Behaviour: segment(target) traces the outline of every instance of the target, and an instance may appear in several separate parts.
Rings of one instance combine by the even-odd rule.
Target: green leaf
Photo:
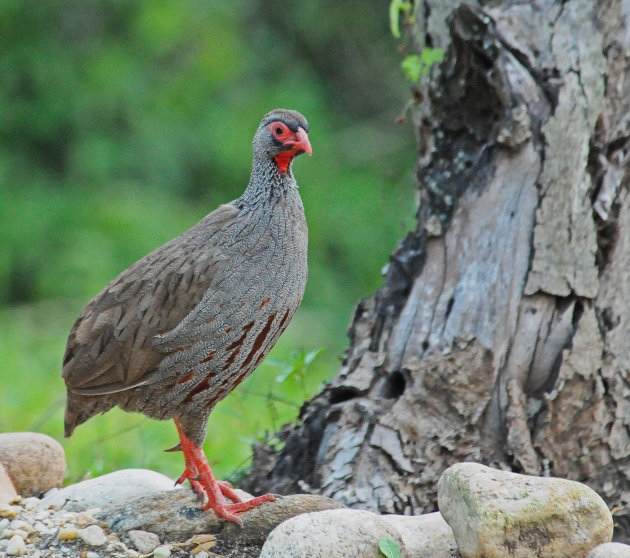
[[[387,558],[401,558],[401,553],[400,548],[396,542],[390,538],[386,537],[381,537],[378,542],[380,552]]]
[[[401,64],[402,69],[406,77],[412,82],[416,82],[420,78],[422,70],[422,66],[421,61],[419,56],[414,54],[415,55],[410,55],[404,58]]]
[[[438,63],[444,60],[444,50],[440,48],[427,48],[422,49],[421,56],[421,61],[430,68],[434,63]]]
[[[410,81],[415,83],[420,77],[428,74],[433,64],[440,62],[444,59],[444,50],[437,48],[424,48],[420,55],[409,55],[402,61],[401,66],[405,75]]]

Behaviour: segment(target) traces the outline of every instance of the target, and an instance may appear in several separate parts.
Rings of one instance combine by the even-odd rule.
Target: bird
[[[253,372],[277,341],[301,303],[307,279],[307,223],[291,163],[300,154],[312,155],[308,121],[295,110],[277,109],[265,114],[254,136],[251,177],[244,193],[236,200],[219,206],[195,225],[124,270],[87,304],[71,329],[64,354],[62,376],[66,384],[65,434],[68,438],[79,424],[116,406],[128,412],[139,412],[153,419],[174,421],[180,442],[168,451],[183,451],[185,470],[175,483],[181,484],[187,479],[202,501],[202,510],[212,509],[217,517],[243,525],[238,514],[275,498],[270,493],[243,502],[228,482],[216,480],[203,450],[208,419],[213,408]]]

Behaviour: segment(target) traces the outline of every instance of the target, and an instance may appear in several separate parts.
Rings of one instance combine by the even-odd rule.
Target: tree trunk
[[[330,386],[303,407],[300,424],[282,431],[283,449],[257,448],[250,488],[283,492],[312,490],[358,508],[382,512],[419,513],[436,509],[436,482],[446,466],[468,460],[537,475],[553,475],[585,482],[600,493],[612,506],[630,501],[630,190],[630,3],[626,0],[548,0],[460,5],[450,0],[423,0],[411,33],[412,41],[445,49],[445,59],[426,82],[424,98],[415,109],[420,148],[417,169],[419,196],[418,225],[391,257],[383,288],[358,305],[350,331],[350,344],[343,367]],[[625,507],[615,516],[623,531],[630,532],[630,511],[624,516]]]

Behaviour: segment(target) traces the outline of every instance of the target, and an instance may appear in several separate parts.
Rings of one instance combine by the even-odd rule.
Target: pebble
[[[14,535],[9,541],[6,550],[7,555],[11,556],[15,556],[26,555],[27,551],[26,545],[24,539],[18,535]]]
[[[107,537],[104,532],[102,528],[97,525],[92,525],[78,531],[78,536],[87,544],[91,546],[99,546],[103,545],[107,543]]]
[[[142,530],[130,530],[127,534],[132,544],[137,550],[143,554],[148,554],[154,551],[158,547],[160,542],[159,538],[156,534]]]
[[[61,540],[67,541],[68,540],[73,540],[77,538],[79,533],[77,528],[73,527],[67,527],[69,528],[64,528],[60,530],[57,536]]]
[[[169,558],[171,555],[171,545],[161,545],[156,548],[153,552],[153,557],[156,558]]]

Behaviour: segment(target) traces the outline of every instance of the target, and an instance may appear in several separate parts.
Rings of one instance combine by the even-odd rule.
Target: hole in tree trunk
[[[406,385],[406,381],[402,372],[398,371],[394,371],[386,377],[381,390],[381,396],[390,399],[400,397],[404,392]]]

